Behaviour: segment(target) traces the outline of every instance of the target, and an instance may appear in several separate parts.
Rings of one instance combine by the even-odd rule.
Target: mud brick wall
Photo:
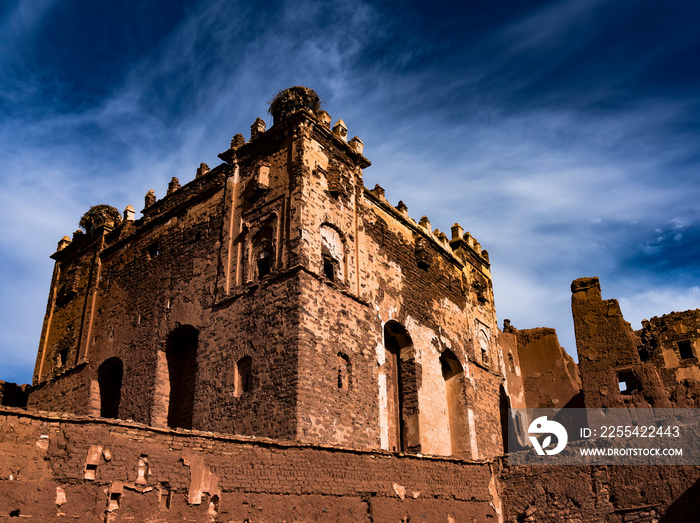
[[[658,317],[653,317],[648,321],[643,322],[643,328],[635,333],[641,338],[643,345],[640,351],[641,359],[651,361],[657,369],[665,388],[670,392],[673,405],[680,407],[700,407],[700,368],[697,363],[700,355],[700,309],[681,311]]]
[[[577,365],[559,344],[557,335],[555,330],[550,328],[537,328],[522,330],[511,329],[517,334],[517,348],[524,389],[526,405],[531,408],[561,408],[567,406],[572,399],[580,392],[581,384]]]
[[[299,365],[301,369],[313,369],[313,372],[299,372],[299,439],[306,442],[337,444],[359,448],[380,448],[380,439],[378,422],[379,416],[377,381],[378,370],[376,348],[381,342],[381,326],[368,307],[350,296],[342,293],[330,282],[318,279],[313,275],[302,272],[300,276],[302,291],[299,310]],[[343,383],[344,376],[348,382]]]
[[[197,408],[196,428],[248,435],[261,435],[286,439],[295,439],[297,432],[299,366],[298,329],[300,284],[296,270],[266,281],[248,293],[223,303],[213,310],[199,337],[202,341],[196,398]],[[240,395],[234,395],[236,363],[245,356],[251,357],[251,390]]]
[[[622,408],[627,406],[668,408],[672,406],[655,366],[651,362],[641,362],[639,349],[641,342],[624,319],[616,299],[602,300],[599,279],[594,277],[577,279],[572,284],[572,308],[584,402],[587,408],[605,407],[614,408]],[[623,380],[626,384],[626,392],[620,391]]]
[[[31,389],[28,399],[27,407],[60,412],[71,412],[77,414],[92,414],[89,406],[91,370],[84,364],[73,368],[63,375],[63,379],[57,377]]]
[[[0,380],[0,405],[12,407],[26,407],[28,398],[28,385],[18,385],[14,383],[11,383]]]
[[[582,466],[505,466],[501,472],[502,497],[505,508],[505,521],[509,523],[524,522],[551,523],[624,523],[628,522],[659,523],[692,523],[697,521],[698,511],[697,504],[700,499],[700,468],[688,466],[602,466],[598,467]]]
[[[467,521],[497,521],[499,504],[491,464],[360,451],[307,445],[281,444],[268,440],[239,438],[209,433],[159,430],[133,423],[97,421],[86,418],[20,412],[4,408],[0,414],[0,518],[13,514],[43,521],[78,517],[85,521],[143,521],[156,518],[161,521],[279,521],[283,520],[330,521]],[[84,478],[94,472],[95,480]]]

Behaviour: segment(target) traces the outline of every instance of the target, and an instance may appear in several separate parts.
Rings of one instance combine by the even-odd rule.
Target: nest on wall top
[[[273,118],[273,125],[285,118],[301,110],[306,109],[314,113],[321,111],[321,104],[319,96],[312,89],[302,86],[294,86],[279,92],[270,103],[269,112]]]
[[[98,228],[104,225],[114,227],[120,223],[121,223],[121,216],[118,210],[111,206],[102,204],[100,205],[92,206],[80,219],[79,225],[88,235]]]

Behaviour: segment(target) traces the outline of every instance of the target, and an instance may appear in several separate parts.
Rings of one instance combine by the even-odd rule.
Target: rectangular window
[[[677,344],[680,354],[681,359],[689,359],[694,357],[691,342],[690,340],[678,341]]]
[[[62,368],[66,365],[68,357],[68,348],[64,348],[66,349],[62,349],[59,353],[59,363]]]
[[[330,259],[331,258],[323,257],[324,267],[323,266],[324,274],[329,281],[335,281],[335,265],[334,260]]]
[[[640,385],[638,380],[634,373],[630,370],[622,370],[618,372],[618,380],[619,390],[620,394],[625,395],[630,395],[636,392],[640,389]]]

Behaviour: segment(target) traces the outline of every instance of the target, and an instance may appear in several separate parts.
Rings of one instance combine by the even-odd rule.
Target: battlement
[[[452,261],[464,266],[470,263],[479,266],[484,270],[488,270],[490,266],[488,251],[482,249],[477,240],[456,223],[451,228],[452,238],[448,239],[446,235],[438,229],[431,230],[431,224],[427,216],[422,216],[419,222],[408,215],[408,206],[401,200],[395,207],[385,198],[385,190],[377,184],[373,190],[365,188],[364,193],[368,199],[389,213],[397,220],[430,242],[433,247],[437,249]]]

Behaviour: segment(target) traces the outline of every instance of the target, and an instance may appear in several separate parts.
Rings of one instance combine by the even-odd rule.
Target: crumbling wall
[[[18,515],[44,521],[69,518],[100,521],[260,521],[296,520],[317,521],[498,521],[497,500],[490,463],[467,463],[456,460],[393,455],[386,453],[279,443],[262,439],[251,439],[201,432],[180,432],[160,430],[133,423],[32,413],[0,409],[0,516]]]
[[[581,392],[581,381],[576,363],[559,344],[556,331],[550,328],[540,328],[520,330],[510,327],[517,337],[517,349],[525,396],[525,403],[528,408],[559,408],[570,406],[570,402]]]
[[[641,361],[639,349],[641,342],[624,319],[617,300],[602,300],[599,279],[594,277],[577,279],[572,284],[572,308],[584,402],[586,407],[591,408],[603,407],[620,408],[627,406],[644,407],[654,406],[662,408],[671,406],[666,392],[662,384],[655,365]]]
[[[700,468],[689,466],[504,466],[501,471],[502,498],[505,507],[504,522],[553,523],[567,522],[604,523],[693,523],[697,521],[697,504],[700,499]]]
[[[25,408],[27,406],[29,385],[18,385],[14,383],[7,382],[0,380],[0,405],[4,406]]]
[[[643,328],[636,334],[641,338],[643,345],[639,353],[644,361],[648,361],[656,367],[666,390],[670,393],[672,403],[679,407],[700,407],[700,367],[698,363],[698,355],[700,355],[700,309],[681,311],[643,321]]]
[[[90,399],[90,370],[87,365],[83,364],[71,368],[64,373],[33,387],[29,390],[28,403],[29,408],[61,412],[70,412],[78,414],[92,414],[89,407]]]

